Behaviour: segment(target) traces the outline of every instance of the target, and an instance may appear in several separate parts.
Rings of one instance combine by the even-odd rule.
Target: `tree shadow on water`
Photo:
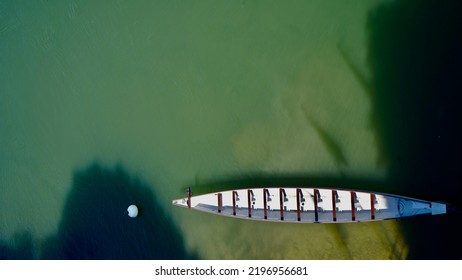
[[[435,186],[455,189],[460,189],[459,184],[453,184],[462,178],[460,170],[462,166],[460,159],[461,154],[461,111],[462,67],[461,41],[462,23],[460,16],[462,9],[462,3],[458,1],[415,0],[413,1],[397,1],[381,6],[370,14],[368,22],[369,40],[369,60],[372,73],[372,99],[373,113],[372,117],[378,137],[382,143],[382,157],[388,157],[394,182],[402,187],[419,185],[419,190],[425,192],[434,192]],[[462,202],[460,197],[457,202]]]
[[[132,178],[122,167],[118,166],[113,170],[107,169],[95,163],[84,170],[75,173],[73,177],[73,185],[66,202],[57,234],[45,242],[42,251],[42,258],[49,259],[187,259],[196,257],[186,252],[182,236],[169,218],[164,212],[151,188],[137,179]],[[133,218],[128,217],[126,209],[131,204],[139,205],[139,217]]]
[[[15,259],[13,260],[33,259],[35,258],[34,251],[35,253],[34,247],[34,243],[33,238],[31,233],[26,231],[21,233],[16,234],[11,241],[0,241],[0,260],[10,260]]]
[[[382,158],[386,158],[389,174],[387,182],[393,192],[425,199],[446,201],[458,207],[462,206],[462,144],[461,130],[462,124],[461,98],[462,80],[462,40],[461,1],[413,0],[388,2],[381,5],[369,15],[367,28],[369,33],[368,46],[369,63],[372,73],[372,79],[369,86],[373,112],[372,117],[373,125],[380,143]],[[458,241],[460,233],[458,227],[462,219],[460,215],[450,214],[445,216],[425,217],[403,220],[401,224],[409,246],[409,258],[426,259],[458,259],[462,257],[462,245]]]

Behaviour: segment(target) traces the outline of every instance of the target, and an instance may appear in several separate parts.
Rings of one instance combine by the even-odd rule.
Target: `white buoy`
[[[127,208],[128,216],[132,218],[133,218],[137,217],[138,213],[138,209],[136,205],[131,205]]]

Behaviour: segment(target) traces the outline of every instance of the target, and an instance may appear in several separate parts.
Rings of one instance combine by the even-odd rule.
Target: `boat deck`
[[[254,188],[220,192],[188,197],[182,199],[174,200],[172,204],[216,214],[246,219],[274,221],[314,223],[345,222],[354,222],[389,219],[424,214],[431,214],[433,203],[404,197],[381,194],[333,189],[307,188]]]

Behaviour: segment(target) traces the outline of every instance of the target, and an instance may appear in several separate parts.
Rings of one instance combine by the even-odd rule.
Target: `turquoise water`
[[[109,3],[90,1],[62,1],[0,2],[0,217],[0,248],[8,252],[24,252],[23,258],[171,258],[246,259],[378,259],[415,257],[409,250],[409,240],[405,225],[392,221],[369,224],[339,225],[288,225],[229,220],[170,207],[171,199],[183,196],[186,185],[202,192],[240,185],[317,183],[427,196],[435,196],[428,187],[424,192],[404,187],[420,170],[411,159],[403,165],[396,155],[406,155],[413,133],[405,134],[403,142],[393,134],[393,115],[380,97],[384,91],[396,91],[397,85],[384,87],[391,71],[382,69],[375,57],[388,57],[372,43],[388,38],[374,19],[387,18],[387,6],[391,14],[407,9],[387,1],[361,1],[353,3],[340,1],[116,1]],[[139,248],[139,254],[124,255],[125,250],[97,253],[110,245],[86,244],[97,234],[114,236],[114,243],[126,238],[132,227],[138,227],[139,233],[125,248]],[[143,242],[160,242],[170,231],[180,245],[173,254],[162,254],[169,249],[154,246],[141,249]],[[132,200],[143,201],[146,205],[141,219],[127,222],[123,212]],[[438,191],[438,199],[450,198],[450,191]],[[125,183],[111,191],[111,184],[117,185],[120,173]],[[138,194],[133,180],[142,182],[143,192]],[[56,247],[72,248],[67,251],[56,252]],[[155,209],[162,209],[162,215],[154,215]],[[76,243],[62,245],[70,238]],[[95,165],[103,171],[93,173]],[[403,167],[411,172],[398,173]]]

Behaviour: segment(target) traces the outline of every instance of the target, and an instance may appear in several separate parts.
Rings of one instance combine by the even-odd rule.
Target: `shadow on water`
[[[462,148],[461,125],[462,115],[461,106],[462,60],[461,45],[462,23],[462,1],[414,1],[396,1],[381,5],[369,15],[367,28],[369,33],[368,52],[372,78],[370,82],[373,126],[381,147],[381,156],[385,158],[390,171],[387,183],[389,191],[425,199],[445,201],[462,207]],[[458,259],[462,257],[462,244],[458,241],[461,233],[458,229],[462,216],[453,214],[443,216],[423,217],[401,221],[401,225],[409,246],[409,259]]]
[[[249,173],[240,177],[236,177],[228,178],[224,177],[208,181],[197,181],[190,187],[195,194],[201,194],[232,189],[255,188],[266,186],[271,186],[275,187],[282,186],[288,187],[307,186],[314,186],[328,188],[334,187],[367,191],[386,192],[386,186],[382,180],[378,180],[366,178],[353,177],[349,177],[342,175],[335,177],[330,174],[316,174],[312,173],[288,174],[283,174]],[[177,193],[180,195],[185,193],[185,187]]]
[[[348,247],[348,245],[346,241],[347,240],[348,232],[344,224],[325,224],[325,227],[327,227],[328,232],[333,236],[336,244],[337,250],[341,250],[348,260],[349,259],[354,259],[354,258]]]
[[[306,109],[302,109],[308,122],[314,129],[322,141],[327,150],[334,160],[336,164],[339,169],[344,166],[347,166],[348,164],[347,160],[343,151],[340,144],[336,142],[334,138],[317,122],[309,114]]]
[[[0,260],[14,260],[35,259],[34,251],[35,253],[34,247],[34,243],[32,235],[28,232],[23,232],[19,234],[16,234],[10,242],[6,241],[0,242]]]
[[[186,259],[195,257],[187,253],[184,247],[183,239],[178,230],[163,210],[151,188],[136,178],[131,177],[120,165],[113,170],[105,168],[95,163],[84,170],[76,172],[73,177],[73,184],[65,205],[58,232],[44,243],[41,257],[47,259]],[[133,219],[128,217],[126,210],[130,204],[137,204],[140,209],[140,215]]]

